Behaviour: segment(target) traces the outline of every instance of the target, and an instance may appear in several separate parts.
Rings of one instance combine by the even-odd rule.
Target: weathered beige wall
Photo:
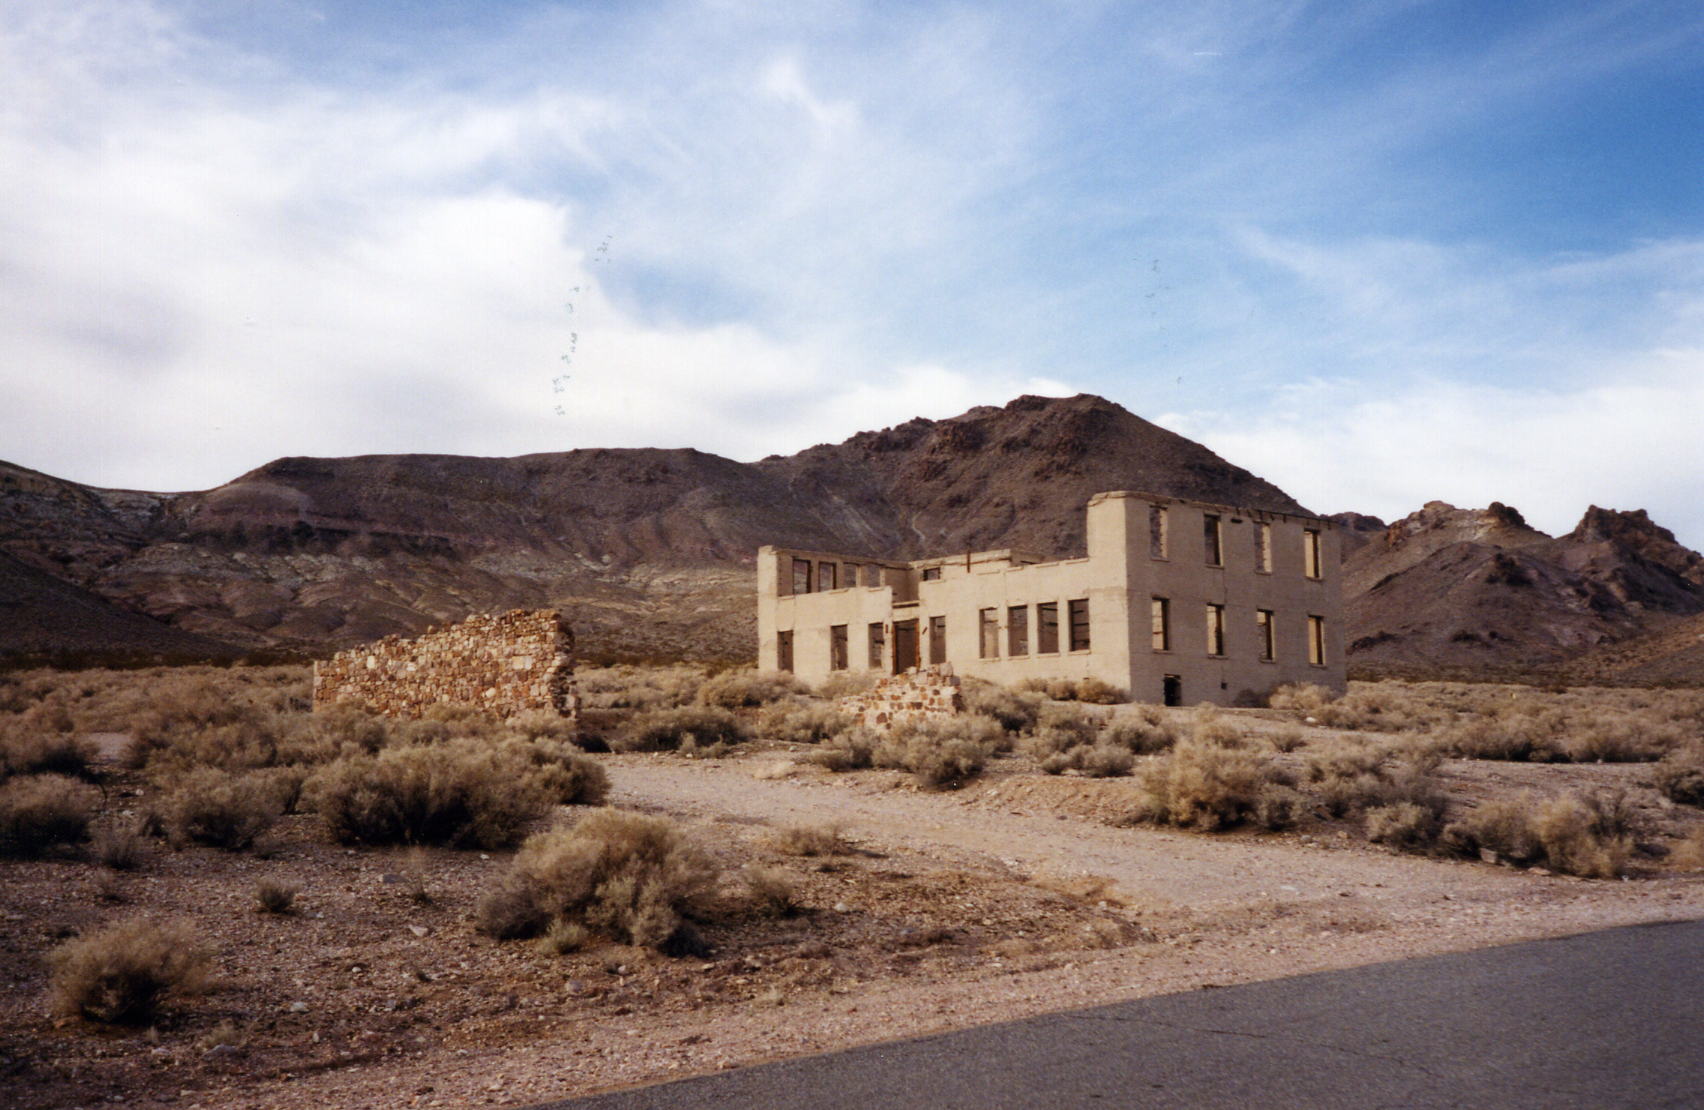
[[[573,678],[573,636],[556,610],[515,610],[501,614],[477,615],[447,628],[435,629],[410,640],[393,635],[314,664],[313,702],[316,709],[340,702],[359,702],[381,715],[412,717],[435,705],[458,705],[488,710],[506,716],[522,711],[545,710],[577,718],[578,700]]]
[[[1002,551],[919,560],[902,569],[885,563],[882,586],[792,594],[792,558],[871,564],[845,555],[764,548],[759,553],[759,667],[778,668],[778,632],[794,632],[794,672],[805,681],[820,682],[830,674],[830,626],[848,625],[849,671],[893,671],[894,622],[915,619],[924,630],[933,616],[946,617],[947,660],[958,673],[1010,684],[1030,678],[1098,678],[1144,701],[1161,701],[1165,675],[1178,676],[1183,704],[1226,703],[1263,694],[1281,683],[1311,681],[1342,691],[1345,677],[1338,537],[1330,521],[1125,492],[1098,494],[1087,506],[1088,557],[1043,563],[1021,553]],[[1087,651],[1069,651],[1067,605],[1072,598],[1089,600],[1091,644]],[[1036,604],[1056,602],[1060,620],[1060,651],[1038,652]],[[1152,649],[1150,607],[1155,595],[1171,600],[1171,648],[1162,652]],[[1206,604],[1225,605],[1227,644],[1223,657],[1207,653]],[[1030,651],[1018,657],[1008,655],[1010,607],[1028,607]],[[1207,565],[1203,518],[1208,512],[1221,516],[1223,566]],[[1261,661],[1254,615],[1259,608],[1274,612],[1275,660]],[[1307,618],[1325,618],[1326,662],[1318,667],[1307,663]],[[1155,504],[1166,509],[1168,541],[1164,559],[1150,554],[1149,509]],[[981,656],[979,613],[986,608],[997,609],[999,653],[990,659]],[[1320,532],[1322,577],[1303,575],[1303,530]],[[1253,533],[1259,522],[1271,527],[1271,571],[1257,569]],[[868,666],[868,626],[875,621],[884,624],[885,652],[880,668]],[[920,662],[930,661],[927,634],[920,637]],[[938,580],[922,581],[925,568],[940,568]]]

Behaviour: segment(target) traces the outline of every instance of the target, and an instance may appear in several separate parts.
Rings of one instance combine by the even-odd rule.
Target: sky
[[[1027,2],[312,2],[308,0],[0,0],[0,459],[93,485],[159,490],[208,489],[279,456],[430,452],[502,456],[590,447],[692,447],[746,461],[1028,394],[1098,393],[1255,471],[1315,510],[1400,517],[1435,499],[1474,508],[1501,499],[1553,534],[1571,529],[1588,504],[1648,511],[1696,549],[1704,536],[1704,6],[1658,0]]]

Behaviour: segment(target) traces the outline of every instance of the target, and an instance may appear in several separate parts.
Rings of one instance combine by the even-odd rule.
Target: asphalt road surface
[[[1704,1107],[1704,921],[1635,927],[1220,989],[1208,989],[763,1065],[710,1076],[551,1104],[580,1110],[808,1107],[814,1110],[1084,1107],[1513,1108]]]

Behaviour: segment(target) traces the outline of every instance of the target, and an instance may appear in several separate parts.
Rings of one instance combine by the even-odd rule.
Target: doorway
[[[1183,704],[1181,676],[1175,675],[1164,675],[1163,680],[1163,705],[1170,707],[1177,707]]]
[[[894,621],[893,674],[900,674],[917,666],[919,661],[918,652],[918,620]]]

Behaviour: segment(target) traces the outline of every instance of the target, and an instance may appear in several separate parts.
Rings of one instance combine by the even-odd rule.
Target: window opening
[[[1226,655],[1225,642],[1224,605],[1209,603],[1206,606],[1206,638],[1207,654],[1214,656],[1222,656]]]
[[[1028,606],[1010,606],[1008,610],[1008,654],[1012,656],[1026,656],[1029,650],[1028,619]]]
[[[1223,566],[1221,537],[1222,533],[1220,516],[1213,514],[1205,514],[1203,519],[1204,523],[1205,563],[1210,566]]]
[[[1308,529],[1303,532],[1304,544],[1304,572],[1307,578],[1317,579],[1322,577],[1321,549],[1320,544],[1320,531],[1313,529]]]
[[[940,580],[942,575],[942,568],[938,566],[923,569],[921,577],[923,581],[933,581]]]
[[[777,666],[778,670],[791,673],[794,669],[793,648],[793,631],[780,631],[777,635]]]
[[[868,668],[878,670],[883,667],[885,652],[885,625],[881,622],[873,622],[868,625],[868,640],[867,663]]]
[[[1255,564],[1258,571],[1268,573],[1272,570],[1271,559],[1271,526],[1267,523],[1256,523],[1254,530],[1255,554]]]
[[[998,610],[994,608],[983,608],[979,614],[979,657],[986,659],[999,657],[999,633]]]
[[[1156,651],[1171,651],[1169,608],[1169,599],[1161,597],[1153,597],[1151,608],[1152,648]]]
[[[1039,653],[1057,653],[1059,649],[1058,632],[1058,607],[1057,602],[1037,603],[1037,649]]]
[[[1162,505],[1149,505],[1150,557],[1162,559],[1167,558],[1168,536],[1168,510]]]
[[[893,673],[899,674],[916,667],[919,663],[918,638],[919,629],[917,619],[894,622],[894,632]]]
[[[837,588],[837,564],[830,562],[822,562],[818,566],[817,588],[819,592],[831,591]]]
[[[1067,602],[1068,614],[1068,642],[1071,651],[1089,650],[1090,644],[1089,603],[1087,599],[1074,599]]]
[[[938,664],[946,662],[947,655],[946,646],[946,618],[942,616],[931,616],[929,626],[929,660],[931,664]]]
[[[1260,660],[1265,661],[1273,661],[1275,657],[1275,646],[1274,615],[1273,611],[1261,609],[1256,611],[1256,622],[1260,640],[1261,649]]]
[[[848,669],[848,625],[835,625],[830,627],[830,670],[837,671]]]
[[[1163,694],[1162,699],[1164,706],[1175,707],[1183,705],[1182,682],[1180,675],[1163,675]]]
[[[812,578],[812,565],[809,559],[794,558],[793,563],[793,586],[792,593],[797,594],[807,594],[811,592]]]
[[[1325,622],[1323,616],[1312,615],[1308,617],[1308,662],[1313,665],[1324,665],[1326,660],[1325,649]]]

